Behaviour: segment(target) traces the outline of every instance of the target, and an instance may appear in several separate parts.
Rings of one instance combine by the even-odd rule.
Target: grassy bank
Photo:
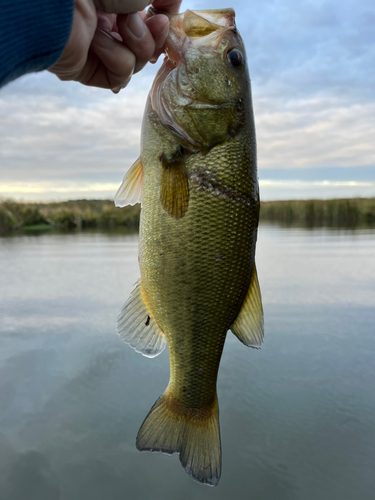
[[[312,227],[325,226],[350,227],[369,225],[375,225],[375,198],[355,198],[351,199],[313,200],[302,200],[262,202],[260,216],[262,221],[270,221],[277,222],[288,225],[300,225]]]
[[[111,200],[83,200],[54,203],[18,203],[10,200],[0,201],[0,233],[5,234],[16,230],[36,231],[51,229],[65,230],[104,229],[113,229],[117,227],[124,227],[137,230],[139,222],[139,205],[120,209],[115,207]],[[317,226],[331,226],[352,227],[366,225],[375,225],[375,198],[357,198],[351,199],[288,201],[262,202],[260,215],[262,221],[276,222],[288,225]]]
[[[130,229],[134,229],[138,228],[139,220],[139,205],[126,207],[121,209],[115,207],[113,201],[105,200],[82,200],[53,203],[19,203],[8,200],[0,202],[0,233],[4,234],[18,230],[30,230],[56,229],[60,230],[91,229],[95,228],[102,229],[110,229],[118,227],[125,227]]]

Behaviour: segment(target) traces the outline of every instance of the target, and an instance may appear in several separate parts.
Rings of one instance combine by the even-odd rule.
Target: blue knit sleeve
[[[43,70],[52,66],[59,58],[69,37],[73,16],[74,0],[0,0],[0,87],[24,74]]]

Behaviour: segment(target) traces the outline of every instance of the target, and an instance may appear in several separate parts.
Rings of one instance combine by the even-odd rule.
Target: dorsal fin
[[[164,209],[174,218],[180,218],[184,216],[188,208],[189,198],[189,193],[188,178],[184,160],[183,150],[180,146],[174,154],[169,157],[165,155],[160,156],[161,165],[163,170],[162,175],[161,198],[161,202]]]
[[[263,342],[264,334],[264,327],[263,312],[261,296],[255,263],[254,264],[250,286],[244,302],[240,311],[234,323],[231,328],[231,331],[237,336],[239,340],[247,346],[255,348],[260,348]]]
[[[116,207],[123,207],[127,205],[134,205],[137,203],[141,203],[143,186],[143,167],[142,162],[140,156],[133,164],[125,175],[121,185],[118,190],[115,196],[114,202]]]

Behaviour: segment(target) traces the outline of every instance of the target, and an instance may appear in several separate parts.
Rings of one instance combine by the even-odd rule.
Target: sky
[[[375,196],[375,4],[373,0],[325,0],[229,0],[206,0],[202,3],[194,0],[184,0],[181,10],[233,7],[237,15],[237,25],[245,43],[251,79],[258,147],[258,172],[262,200],[356,197]],[[46,72],[25,76],[0,89],[0,197],[29,201],[48,201],[74,199],[112,199],[125,173],[139,155],[141,121],[147,95],[159,65],[148,65],[143,71],[134,76],[128,87],[115,96],[109,91],[87,87],[74,82],[61,82],[53,75]]]

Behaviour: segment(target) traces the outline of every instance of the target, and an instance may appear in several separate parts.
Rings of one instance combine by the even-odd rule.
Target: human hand
[[[182,0],[114,0],[76,0],[72,27],[69,39],[59,60],[48,70],[58,76],[62,81],[74,80],[86,85],[110,89],[116,93],[128,84],[133,74],[138,72],[150,61],[155,62],[160,54],[169,30],[169,21],[165,15],[159,14],[149,18],[143,9],[152,2],[155,8],[172,12],[178,12]]]

